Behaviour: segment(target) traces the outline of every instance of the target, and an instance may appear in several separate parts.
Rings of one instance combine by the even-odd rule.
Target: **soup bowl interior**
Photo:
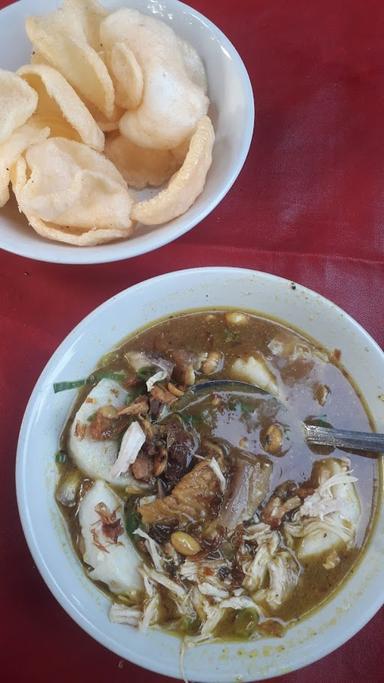
[[[143,633],[131,627],[111,623],[108,618],[109,599],[87,579],[76,556],[54,499],[54,491],[57,475],[54,455],[57,450],[59,437],[74,398],[72,391],[53,395],[52,383],[88,376],[100,358],[126,336],[160,318],[189,309],[231,307],[252,310],[268,317],[275,317],[310,336],[327,349],[341,349],[343,364],[363,394],[377,430],[384,431],[382,402],[379,397],[383,394],[384,356],[378,346],[356,322],[336,306],[316,293],[272,275],[247,270],[226,268],[205,268],[172,273],[138,284],[110,299],[84,319],[63,342],[49,362],[38,381],[28,404],[20,434],[17,458],[17,490],[19,510],[26,538],[35,561],[45,581],[56,598],[73,619],[94,638],[120,656],[149,669],[180,678],[179,659],[180,642],[176,637],[154,630]],[[379,509],[362,559],[357,565],[354,572],[328,602],[288,630],[284,637],[248,642],[216,642],[188,650],[185,659],[186,676],[192,681],[211,682],[255,681],[285,673],[310,663],[338,647],[363,626],[382,605],[384,593],[382,582],[382,555],[384,548],[384,520],[379,502]]]
[[[12,199],[0,213],[1,232],[0,245],[5,250],[42,261],[77,264],[109,262],[129,258],[150,251],[170,242],[191,229],[206,217],[224,197],[236,179],[245,161],[252,138],[254,118],[254,109],[252,88],[244,65],[237,51],[223,33],[205,17],[188,6],[175,0],[101,0],[106,8],[113,10],[125,6],[137,9],[167,23],[184,39],[190,42],[202,57],[206,68],[209,86],[210,109],[209,114],[213,122],[216,137],[212,163],[203,192],[185,214],[160,226],[140,227],[132,237],[126,240],[92,247],[77,247],[44,239],[32,230]],[[31,15],[45,14],[60,4],[59,0],[50,1],[48,8],[45,0],[22,0],[0,12],[0,67],[13,70],[30,61],[31,47],[24,29],[25,18]],[[153,195],[153,191],[145,190],[138,194],[143,198]]]

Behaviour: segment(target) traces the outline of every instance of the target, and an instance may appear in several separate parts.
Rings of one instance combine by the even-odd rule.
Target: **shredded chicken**
[[[141,576],[146,576],[156,583],[158,583],[162,585],[170,591],[175,594],[179,597],[184,597],[186,593],[184,588],[180,585],[170,579],[164,574],[149,568],[144,565],[139,572],[143,575]]]
[[[124,434],[117,458],[111,469],[111,476],[116,477],[128,471],[129,466],[134,463],[146,439],[146,437],[138,422],[132,422]]]
[[[346,466],[340,466],[339,471],[323,481],[311,496],[306,498],[300,510],[300,517],[319,517],[322,521],[325,515],[336,512],[338,512],[342,518],[355,523],[359,515],[359,505],[352,485],[357,482],[357,478],[352,475]]]
[[[143,611],[142,616],[138,624],[140,630],[146,630],[150,626],[158,622],[160,614],[160,597],[156,592],[150,599],[145,602]]]
[[[284,524],[285,533],[291,546],[295,548],[300,559],[332,552],[342,546],[348,549],[353,545],[360,516],[360,502],[355,488],[356,478],[352,476],[347,462],[331,458],[315,464],[312,476],[312,484],[317,485],[314,493],[306,497],[302,505],[293,516],[292,521]],[[294,538],[300,539],[295,543]]]
[[[256,542],[259,546],[268,539],[275,538],[276,534],[267,523],[257,523],[247,527],[243,536],[244,541],[251,541]]]
[[[255,602],[267,602],[272,609],[278,609],[281,605],[289,596],[297,585],[301,572],[301,567],[288,551],[278,551],[268,564],[268,572],[269,578],[268,587],[253,595]]]
[[[226,480],[217,461],[213,456],[208,462],[209,465],[217,477],[219,481],[221,493],[222,492],[223,494],[226,488]]]
[[[206,582],[200,583],[198,587],[200,591],[203,595],[209,596],[220,601],[221,600],[229,597],[229,592],[225,590],[219,588],[211,583],[207,581]]]
[[[198,575],[198,567],[201,564],[187,559],[181,566],[180,571],[180,576],[185,579],[192,581],[197,581]]]
[[[186,638],[186,642],[189,644],[195,644],[200,643],[207,640],[212,640],[214,632],[216,628],[225,614],[225,610],[218,606],[212,606],[211,607],[207,600],[204,605],[205,607],[206,617],[202,625],[199,635]]]
[[[199,618],[201,622],[204,622],[206,617],[206,610],[205,606],[207,602],[207,600],[201,593],[195,585],[189,592],[188,595],[189,600],[196,614]]]
[[[161,555],[160,546],[145,532],[141,529],[137,528],[134,532],[135,535],[139,536],[145,540],[145,544],[149,554],[153,562],[155,569],[160,572],[163,571],[163,564],[161,559]]]
[[[179,574],[182,578],[199,584],[206,581],[214,582],[219,587],[224,587],[224,583],[221,578],[222,575],[230,574],[230,561],[223,559],[212,560],[203,558],[199,560],[194,560],[186,559],[181,565],[179,569]]]
[[[260,544],[254,557],[252,560],[245,564],[244,570],[245,574],[243,585],[248,591],[252,593],[260,589],[263,585],[268,571],[268,567],[279,546],[279,536],[277,532],[273,532],[264,542]]]
[[[157,372],[149,378],[146,382],[147,392],[151,392],[152,389],[156,384],[157,383],[162,381],[168,377],[168,372],[164,370],[160,370]]]
[[[113,603],[110,608],[109,615],[110,620],[115,623],[128,624],[134,626],[138,626],[140,620],[142,616],[142,611],[136,607],[129,607],[125,605],[117,603]]]
[[[236,610],[241,609],[245,609],[249,608],[259,610],[258,606],[251,597],[245,596],[240,596],[236,597],[232,597],[224,600],[219,604],[222,609],[234,609]]]
[[[336,550],[333,550],[325,559],[323,563],[323,567],[327,570],[329,570],[333,569],[340,563],[341,559]]]

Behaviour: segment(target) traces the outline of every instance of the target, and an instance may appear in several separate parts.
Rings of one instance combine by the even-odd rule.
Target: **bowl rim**
[[[23,470],[25,455],[24,451],[30,425],[30,416],[34,409],[34,405],[46,377],[56,365],[66,346],[76,339],[83,326],[96,318],[107,307],[123,299],[128,292],[136,294],[144,287],[156,287],[163,281],[180,276],[214,274],[229,274],[244,276],[262,277],[266,283],[277,282],[291,287],[292,280],[261,271],[245,268],[221,266],[209,266],[176,270],[141,281],[117,293],[100,304],[87,315],[73,328],[56,349],[44,367],[34,387],[28,402],[21,425],[17,447],[16,468],[16,489],[18,510],[25,538],[31,554],[42,577],[53,595],[70,617],[86,632],[99,643],[121,657],[127,659],[127,653],[122,651],[108,635],[84,617],[69,596],[65,594],[47,566],[35,535],[25,498],[25,483]],[[313,663],[334,651],[352,637],[370,620],[383,604],[384,600],[384,590],[378,593],[360,610],[358,619],[350,621],[346,627],[331,641],[320,645],[315,654],[309,657],[304,648],[301,656],[296,656],[294,669],[288,671],[294,671]],[[339,306],[317,292],[299,284],[301,292],[320,299],[322,305],[333,308],[335,312],[343,315],[358,331],[362,336],[362,340],[368,341],[382,355],[384,365],[384,352],[367,331],[351,316]],[[128,661],[160,674],[178,678],[176,674],[162,665],[138,653],[130,652]],[[378,519],[383,510],[382,495],[379,495],[376,513],[366,548],[365,553],[372,543],[376,532]],[[246,675],[244,680],[262,680],[282,675],[284,671],[278,671],[249,679]],[[215,678],[203,678],[204,681],[224,680],[219,675]],[[153,323],[160,318],[154,316]]]
[[[231,56],[236,66],[243,88],[248,112],[246,124],[243,128],[242,144],[239,148],[236,161],[228,175],[227,179],[219,192],[204,206],[197,212],[190,225],[170,226],[170,236],[167,230],[161,230],[167,227],[167,223],[154,227],[150,233],[150,239],[142,244],[140,240],[142,235],[137,235],[138,243],[131,246],[136,234],[124,240],[86,247],[76,247],[72,245],[45,240],[39,237],[42,242],[37,242],[36,247],[37,254],[31,254],[29,249],[13,243],[4,245],[0,243],[0,248],[10,253],[37,261],[61,264],[76,265],[91,265],[114,262],[132,258],[158,249],[174,241],[191,230],[208,217],[224,198],[234,184],[244,165],[251,146],[255,123],[255,105],[252,84],[246,67],[239,53],[234,45],[220,28],[206,16],[180,0],[165,0],[186,15],[191,15],[217,37],[223,47]],[[25,16],[24,6],[28,0],[18,0],[17,2],[0,9],[0,24],[5,14],[11,18],[13,14]],[[122,0],[122,7],[126,5],[128,0]],[[143,10],[148,9],[148,4]],[[14,201],[13,196],[9,201]],[[40,248],[43,253],[39,254]]]

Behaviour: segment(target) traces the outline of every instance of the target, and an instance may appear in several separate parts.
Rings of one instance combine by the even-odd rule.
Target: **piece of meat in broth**
[[[84,562],[91,567],[89,574],[90,578],[105,583],[113,593],[133,596],[142,589],[143,582],[138,570],[141,560],[129,538],[124,526],[123,509],[123,502],[104,481],[98,480],[85,495],[79,506],[79,521],[85,550],[83,556]]]
[[[171,415],[165,424],[166,436],[166,445],[168,457],[167,467],[161,476],[168,489],[176,485],[192,466],[193,457],[197,450],[199,445],[199,439],[194,431],[187,428],[178,415]]]
[[[176,484],[171,494],[148,504],[140,506],[139,511],[144,523],[153,524],[177,519],[180,526],[193,522],[204,521],[214,517],[221,500],[220,483],[216,475],[211,468],[208,461],[201,461]]]
[[[269,500],[263,508],[261,515],[261,520],[270,526],[274,529],[278,528],[282,523],[287,515],[299,507],[302,503],[302,499],[314,492],[313,489],[303,487],[299,488],[293,481],[287,481],[277,487]]]
[[[270,477],[272,472],[272,466],[270,462],[263,458],[252,455],[253,463],[239,457],[236,458],[234,467],[222,510],[218,522],[229,530],[233,529],[244,520],[250,519],[255,512],[257,508],[268,493]]]

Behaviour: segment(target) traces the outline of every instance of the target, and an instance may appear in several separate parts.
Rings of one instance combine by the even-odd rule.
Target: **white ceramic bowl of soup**
[[[205,218],[221,201],[234,183],[245,161],[252,139],[254,120],[254,105],[252,89],[246,69],[237,51],[220,29],[198,12],[177,0],[102,0],[102,4],[111,10],[124,6],[136,8],[168,23],[176,33],[193,45],[204,61],[208,79],[208,94],[211,102],[209,113],[213,122],[216,136],[212,163],[203,192],[185,214],[160,226],[142,227],[129,239],[91,247],[77,247],[44,239],[34,232],[18,209],[13,198],[0,212],[0,247],[8,251],[37,260],[59,263],[81,264],[110,262],[129,258],[151,251],[168,243],[190,230]],[[21,0],[0,12],[0,68],[15,70],[30,60],[31,47],[24,29],[25,18],[30,15],[45,14],[60,4],[60,0]],[[146,190],[139,194],[143,197],[152,195],[153,191]]]
[[[253,310],[267,317],[276,317],[313,338],[327,349],[340,348],[344,366],[364,396],[376,429],[383,432],[384,354],[364,329],[341,309],[316,293],[279,277],[255,271],[223,267],[179,271],[145,281],[122,292],[104,303],[84,319],[61,344],[40,376],[27,407],[20,434],[17,458],[17,490],[19,510],[26,538],[35,562],[52,593],[71,617],[95,639],[120,656],[149,669],[169,676],[180,677],[179,660],[180,640],[161,631],[150,630],[144,633],[128,626],[111,623],[108,618],[109,599],[86,577],[73,549],[54,498],[54,492],[57,474],[54,455],[58,447],[59,437],[74,398],[73,392],[53,393],[52,383],[86,376],[92,371],[100,357],[126,336],[160,318],[189,309],[231,307]],[[383,603],[382,559],[384,550],[384,517],[379,500],[376,518],[365,550],[353,573],[328,602],[288,630],[284,637],[247,642],[216,642],[189,650],[184,658],[188,680],[214,683],[259,680],[283,674],[309,664],[334,650],[352,636],[370,619]]]

